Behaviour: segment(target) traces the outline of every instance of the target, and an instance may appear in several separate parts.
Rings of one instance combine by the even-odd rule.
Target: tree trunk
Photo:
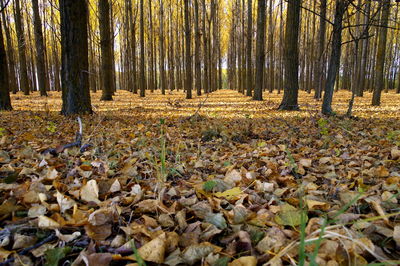
[[[12,109],[9,92],[10,91],[9,86],[8,74],[8,70],[6,54],[3,37],[2,28],[1,17],[0,19],[0,111],[7,110],[12,110]]]
[[[191,99],[192,97],[192,69],[191,48],[191,33],[189,17],[190,10],[189,9],[189,0],[184,0],[184,8],[185,30],[185,68],[186,76],[185,81],[186,99]]]
[[[381,93],[384,88],[384,78],[385,60],[386,52],[387,34],[388,30],[387,28],[389,20],[390,10],[390,0],[384,0],[383,4],[381,12],[382,12],[380,21],[379,38],[378,48],[376,62],[376,66],[375,70],[376,74],[376,81],[373,94],[372,103],[373,106],[379,106],[381,99]]]
[[[6,10],[4,10],[1,14],[3,21],[3,27],[5,32],[7,47],[8,70],[9,83],[9,87],[12,92],[15,93],[18,91],[18,86],[16,70],[15,61],[13,42],[10,31],[9,24],[9,16],[6,17]],[[1,0],[0,3],[4,4],[4,0]]]
[[[331,57],[330,58],[328,70],[328,75],[326,83],[323,101],[322,108],[322,113],[326,115],[332,115],[332,107],[331,107],[333,96],[336,77],[337,77],[340,65],[342,35],[343,26],[342,25],[343,20],[343,16],[349,4],[346,0],[338,0],[336,3],[335,15],[333,28],[332,45]]]
[[[140,97],[145,97],[146,84],[145,65],[145,56],[144,37],[144,3],[143,5],[144,0],[140,0],[140,50]]]
[[[274,35],[273,14],[273,0],[269,0],[269,34],[268,41],[269,61],[269,76],[268,74],[269,82],[269,92],[272,93],[275,87],[275,79],[274,74],[275,76],[274,55]]]
[[[88,9],[86,0],[60,0],[61,36],[62,68],[62,97],[63,103],[61,112],[63,115],[82,114],[89,114],[92,112],[89,88],[88,45],[88,34],[87,29],[88,25],[87,16]]]
[[[356,96],[362,97],[367,84],[366,75],[367,62],[368,58],[369,38],[365,38],[365,39],[360,42],[362,42],[361,57],[360,69],[358,75],[358,80],[357,85]],[[369,34],[369,25],[367,25],[369,22],[370,16],[371,2],[368,0],[366,4],[364,19],[364,24],[366,24],[364,28],[363,33],[364,37],[367,37]]]
[[[164,31],[164,11],[163,0],[160,0],[160,34],[159,38],[160,52],[160,79],[161,91],[163,95],[165,95],[166,87],[166,83],[165,64],[165,50]],[[171,69],[169,69],[169,71],[174,71]]]
[[[40,95],[43,96],[47,96],[46,71],[47,73],[45,62],[45,48],[43,40],[42,25],[40,16],[39,11],[38,0],[32,0],[33,11],[34,19],[34,26],[36,51],[37,61],[37,71],[39,87]]]
[[[301,1],[297,0],[289,0],[288,5],[287,12],[287,16],[285,38],[284,58],[285,66],[284,89],[284,93],[282,101],[278,109],[281,110],[299,110],[298,101],[298,97],[299,83],[298,79],[299,57],[299,51],[298,44],[299,40],[300,18],[300,11]]]
[[[101,100],[106,101],[112,101],[113,88],[112,53],[113,53],[112,48],[111,30],[110,27],[111,23],[110,18],[110,5],[109,0],[99,0],[98,4],[99,6],[99,15],[100,35],[101,56],[102,82],[103,88]]]
[[[201,63],[200,59],[201,53],[201,43],[200,41],[201,35],[199,27],[199,7],[198,0],[194,0],[194,15],[195,23],[194,21],[195,35],[195,85],[198,97],[199,96],[200,96],[202,92],[201,81]]]
[[[27,70],[26,51],[26,44],[25,39],[23,22],[21,14],[20,4],[20,0],[15,0],[14,10],[15,24],[17,36],[18,46],[19,61],[20,69],[19,71],[20,75],[20,88],[24,93],[25,95],[29,95],[30,89]]]
[[[246,84],[247,88],[246,92],[246,96],[252,96],[253,83],[253,79],[252,68],[253,68],[252,63],[252,30],[253,32],[252,25],[252,0],[248,0],[247,3],[248,4],[247,17],[248,24],[247,25],[247,75]]]
[[[266,0],[258,0],[257,14],[257,29],[256,52],[256,76],[253,100],[259,100],[259,101],[263,100],[262,94],[264,86],[264,81],[265,49],[265,41],[266,7]]]

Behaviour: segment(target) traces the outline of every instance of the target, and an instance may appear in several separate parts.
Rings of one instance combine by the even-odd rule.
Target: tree
[[[86,0],[60,0],[61,36],[61,61],[62,97],[63,103],[61,113],[65,115],[80,114],[88,114],[92,113],[91,102],[90,98],[89,85],[88,44],[88,18],[87,14],[88,10]]]
[[[326,29],[326,22],[327,4],[327,0],[321,0],[320,3],[319,35],[318,40],[318,59],[317,63],[316,72],[314,76],[315,92],[314,98],[316,99],[320,99],[322,95],[323,86],[324,82],[325,59],[324,57]]]
[[[372,106],[379,106],[381,99],[381,93],[384,87],[384,71],[385,65],[386,49],[388,25],[390,12],[390,0],[383,0],[381,14],[379,34],[379,39],[377,55],[376,62],[376,70],[375,68],[376,76],[376,83],[374,89],[372,101]]]
[[[266,17],[266,0],[258,0],[257,13],[257,29],[256,52],[256,75],[254,91],[253,100],[259,100],[259,101],[263,100],[262,95],[264,85],[264,81],[265,49],[265,39]]]
[[[34,26],[36,51],[37,63],[37,71],[39,87],[40,95],[43,96],[47,96],[47,90],[46,73],[47,71],[45,63],[45,48],[43,40],[43,36],[41,19],[39,13],[38,0],[32,0],[33,11],[34,19]]]
[[[8,72],[8,68],[7,63],[6,54],[3,37],[2,29],[2,25],[1,18],[0,19],[0,111],[5,110],[12,110],[12,109],[9,92]],[[0,4],[0,9],[2,9],[1,6]]]
[[[343,17],[345,12],[350,4],[354,0],[337,0],[336,4],[333,28],[332,43],[331,54],[329,62],[328,73],[324,94],[322,108],[322,113],[326,115],[332,115],[332,108],[331,106],[332,102],[335,83],[337,75],[339,70],[340,64],[341,51],[342,41],[343,21]]]
[[[253,79],[252,68],[252,0],[248,0],[248,10],[247,17],[248,21],[247,30],[247,82],[246,87],[247,85],[246,95],[248,96],[252,96]]]
[[[103,90],[101,100],[108,101],[112,101],[113,87],[113,79],[112,46],[111,32],[110,27],[111,23],[110,18],[110,5],[109,0],[99,0],[99,16],[100,34],[101,58],[101,62],[102,76],[101,74]]]
[[[195,35],[195,83],[197,94],[199,97],[201,94],[201,63],[200,59],[201,51],[201,43],[200,41],[201,35],[199,27],[199,7],[198,0],[194,0],[194,15],[195,23],[194,21]]]
[[[23,91],[25,95],[29,95],[30,91],[30,89],[28,77],[26,57],[26,43],[24,33],[24,27],[22,18],[21,13],[20,4],[20,0],[15,0],[14,11],[15,23],[16,31],[18,38],[17,37],[18,45],[19,64],[20,68],[19,70],[20,76],[20,87],[22,91]]]
[[[299,49],[298,45],[300,24],[300,18],[301,0],[289,0],[288,3],[287,13],[286,30],[285,36],[284,59],[285,68],[284,85],[284,93],[282,101],[278,109],[281,110],[299,110],[298,101],[298,97],[299,83],[298,79],[299,57]]]
[[[163,0],[160,0],[160,30],[159,42],[160,50],[160,79],[161,91],[163,95],[165,95],[166,87],[166,83],[165,64],[165,49],[164,30],[164,11]],[[169,71],[174,71],[171,69],[169,69]]]
[[[144,6],[143,1],[145,0],[140,0],[140,50],[140,97],[145,97],[146,84],[145,65],[145,56],[144,37]]]
[[[186,99],[191,99],[192,97],[192,69],[191,48],[191,33],[189,17],[189,0],[184,0],[184,4],[185,34],[185,58],[186,76],[185,81]]]

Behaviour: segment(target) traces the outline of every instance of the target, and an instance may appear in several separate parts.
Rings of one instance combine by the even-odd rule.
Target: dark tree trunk
[[[256,52],[256,75],[254,92],[253,99],[259,101],[263,100],[262,94],[264,86],[264,81],[265,49],[265,45],[266,11],[266,0],[258,0],[257,14],[257,29]]]
[[[252,13],[252,0],[248,0],[247,21],[248,19],[247,30],[247,72],[246,87],[247,85],[246,91],[246,95],[248,96],[252,96],[253,83],[252,64]]]
[[[9,16],[6,17],[6,10],[4,10],[1,15],[2,15],[3,22],[3,26],[5,33],[7,45],[7,51],[8,67],[9,85],[10,91],[11,89],[14,94],[18,91],[18,87],[16,71],[15,62],[14,48],[9,26]],[[1,0],[0,3],[4,4],[4,0]]]
[[[43,96],[47,96],[47,92],[46,71],[47,73],[45,62],[45,48],[43,40],[42,25],[41,20],[39,12],[38,0],[32,0],[33,11],[34,19],[34,26],[36,51],[37,61],[37,71],[39,87],[40,95]]]
[[[61,113],[65,115],[80,114],[88,114],[92,113],[89,86],[88,46],[88,26],[87,15],[88,9],[86,0],[60,0],[61,36],[62,70],[61,69],[62,89],[62,97],[63,103]]]
[[[326,115],[332,115],[332,107],[331,107],[333,96],[336,78],[337,77],[340,65],[341,49],[342,35],[343,25],[342,27],[343,20],[343,16],[349,4],[346,0],[338,0],[336,3],[335,17],[334,20],[332,42],[332,49],[329,63],[327,79],[324,94],[322,108],[322,113]]]
[[[386,52],[387,34],[388,30],[387,28],[389,20],[390,10],[390,0],[383,0],[383,4],[381,12],[382,12],[380,21],[379,38],[378,48],[376,62],[376,70],[375,68],[376,76],[376,81],[373,94],[372,103],[373,106],[379,106],[381,99],[381,93],[384,88],[384,78],[385,60]]]
[[[143,1],[145,0],[140,0],[140,50],[140,97],[145,97],[146,85],[145,65],[145,56],[144,37],[144,6]]]
[[[191,48],[191,33],[189,17],[189,0],[184,0],[184,9],[185,31],[185,68],[186,76],[185,81],[186,99],[191,99],[192,97],[192,69]]]
[[[316,87],[315,88],[315,93],[314,98],[317,99],[321,99],[324,82],[325,78],[324,79],[325,69],[325,61],[324,52],[325,48],[326,24],[327,2],[327,0],[321,0],[320,3],[320,19],[319,23],[320,27],[319,29],[318,46],[318,63],[316,68],[316,72],[314,78],[315,78],[314,83]]]
[[[198,97],[199,96],[200,96],[202,92],[201,83],[201,63],[200,59],[201,53],[201,43],[200,41],[201,35],[199,27],[199,7],[198,0],[194,0],[194,15],[195,23],[194,21],[195,33],[195,84]]]
[[[284,93],[282,101],[278,109],[281,110],[299,110],[298,101],[298,97],[299,83],[298,79],[299,57],[299,49],[298,44],[299,40],[300,16],[301,0],[289,0],[288,3],[287,13],[286,30],[285,37],[284,60],[285,66],[284,89]]]
[[[113,87],[113,74],[112,67],[113,69],[112,56],[112,46],[111,31],[110,27],[111,23],[110,18],[110,5],[109,0],[99,0],[99,15],[100,35],[101,57],[101,64],[102,74],[101,76],[103,88],[101,100],[108,101],[112,101]]]
[[[20,67],[19,74],[20,72],[20,88],[24,93],[25,95],[29,95],[30,89],[27,70],[26,51],[26,44],[24,34],[23,20],[22,19],[20,5],[20,0],[16,0],[15,3],[14,8],[15,24],[17,36],[18,44],[19,63]]]
[[[361,61],[361,63],[358,78],[358,82],[356,93],[357,96],[362,97],[367,85],[366,75],[369,45],[369,38],[365,38],[362,42]],[[371,2],[368,0],[366,4],[364,22],[365,26],[363,32],[364,37],[367,37],[369,34],[369,25],[368,25],[370,17]]]
[[[0,111],[5,110],[12,110],[12,109],[9,92],[10,91],[9,86],[8,74],[8,70],[6,54],[3,37],[2,28],[1,17],[0,19]]]

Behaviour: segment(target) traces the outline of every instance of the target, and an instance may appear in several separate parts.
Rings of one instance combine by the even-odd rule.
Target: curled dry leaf
[[[140,248],[138,250],[139,255],[144,259],[142,260],[158,263],[163,263],[164,261],[164,257],[166,248],[167,238],[165,233],[162,233],[161,235],[147,243]]]
[[[94,180],[90,180],[84,185],[83,185],[80,191],[80,198],[85,201],[88,202],[94,202],[98,204],[100,203],[100,200],[98,199],[99,193],[99,189],[96,181]]]
[[[38,219],[38,227],[42,229],[57,229],[61,227],[59,223],[50,218],[43,215],[40,215]]]

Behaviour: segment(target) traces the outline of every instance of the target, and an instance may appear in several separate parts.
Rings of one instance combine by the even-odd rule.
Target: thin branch
[[[0,13],[3,12],[8,5],[10,1],[11,0],[7,0],[7,2],[3,4],[1,5],[3,5],[0,9]]]

